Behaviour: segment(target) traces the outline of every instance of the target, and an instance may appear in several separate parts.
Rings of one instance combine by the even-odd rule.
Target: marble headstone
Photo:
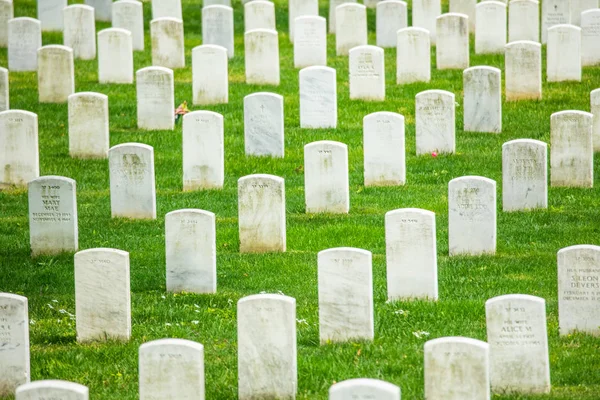
[[[86,386],[73,382],[58,380],[40,380],[24,384],[18,387],[15,393],[15,400],[89,400],[89,390]]]
[[[278,33],[274,30],[257,29],[244,33],[245,55],[245,63],[246,83],[260,85],[273,85],[278,86],[280,82],[280,69]]]
[[[74,66],[73,50],[69,47],[60,45],[49,45],[39,48],[37,52],[38,62],[38,90],[40,103],[66,103],[69,95],[75,92]]]
[[[551,119],[551,172],[551,186],[556,187],[593,187],[593,151],[592,134],[593,114],[581,111],[563,111],[552,114]]]
[[[182,18],[182,11],[181,0],[151,0],[152,8],[152,19],[164,18],[165,17],[175,18],[181,20]]]
[[[26,187],[28,182],[39,176],[39,157],[38,134],[38,116],[31,112],[19,110],[7,110],[0,113],[0,171],[2,171],[0,177],[0,183],[4,184],[15,185],[21,187]]]
[[[37,51],[42,45],[41,22],[32,18],[22,17],[10,20],[8,24],[8,67],[10,71],[37,71]]]
[[[363,118],[364,175],[364,186],[393,186],[404,185],[406,181],[405,142],[405,123],[404,116],[391,112],[376,112],[368,115]]]
[[[245,155],[262,156],[269,156],[279,158],[284,157],[284,103],[283,96],[274,93],[258,92],[244,97],[244,131]]]
[[[503,211],[515,211],[535,209],[540,208],[544,209],[548,207],[548,173],[547,144],[538,140],[526,139],[518,139],[504,143],[502,147],[502,161]]]
[[[13,395],[17,387],[30,381],[30,347],[29,332],[28,299],[22,296],[13,294],[0,292],[0,345],[2,357],[0,357],[0,370],[3,372],[0,375],[0,396],[5,397]]]
[[[195,47],[192,51],[192,78],[193,100],[193,105],[227,104],[229,88],[228,85],[228,62],[227,49],[221,46],[215,45],[203,45]]]
[[[447,153],[451,154],[455,152],[455,111],[456,103],[454,94],[450,92],[441,90],[429,90],[416,94],[415,107],[416,151],[417,155],[435,153]]]
[[[397,41],[397,31],[408,26],[408,21],[407,6],[406,2],[397,0],[385,0],[377,3],[376,10],[376,45],[383,48],[391,48],[396,47]]]
[[[583,12],[581,16],[581,46],[582,66],[594,66],[600,64],[600,8]]]
[[[289,37],[291,42],[293,43],[295,39],[295,22],[296,18],[304,16],[319,16],[319,4],[318,0],[288,0],[288,21]]]
[[[469,67],[469,40],[468,17],[463,14],[448,13],[438,17],[436,24],[436,35],[437,39],[436,46],[436,61],[438,70],[447,69],[465,69]]]
[[[113,3],[112,10],[112,27],[115,28],[127,29],[131,32],[132,42],[132,47],[134,51],[144,51],[144,31],[143,6],[141,2],[136,0],[120,0]]]
[[[581,81],[582,77],[581,42],[581,28],[573,25],[556,25],[548,30],[547,59],[547,82]]]
[[[41,23],[42,27],[42,31],[62,31],[64,26],[63,19],[63,9],[68,5],[66,0],[39,0],[37,3],[37,18]]]
[[[345,144],[333,141],[320,141],[307,144],[304,148],[304,178],[306,213],[348,213],[350,208],[349,189],[348,156],[348,150]]]
[[[385,66],[384,49],[375,46],[365,45],[352,48],[349,52],[349,91],[351,100],[380,101],[385,101]]]
[[[336,383],[329,388],[329,400],[369,399],[378,400],[401,400],[401,392],[400,387],[385,381],[374,379],[358,378],[360,379],[351,379]]]
[[[74,4],[67,7],[63,10],[64,19],[63,42],[64,45],[73,49],[73,54],[75,59],[92,60],[96,58],[96,36],[94,14],[94,8],[86,5],[78,4]]]
[[[14,18],[13,1],[11,0],[0,0],[0,48],[6,48],[8,45],[8,21]]]
[[[102,29],[98,34],[98,74],[100,83],[109,83],[128,84],[133,83],[133,58],[132,37],[131,32],[125,29],[117,28]]]
[[[475,54],[492,54],[503,53],[507,38],[507,7],[505,3],[498,1],[486,1],[479,3],[476,7],[476,21],[475,44]]]
[[[152,44],[152,65],[155,66],[173,69],[181,68],[185,68],[184,41],[184,34],[183,21],[168,16],[163,18],[155,19],[150,22],[150,28]]]
[[[202,8],[202,39],[204,45],[216,45],[224,47],[227,51],[228,58],[233,58],[234,54],[234,23],[233,8],[222,5],[212,5]]]
[[[581,26],[582,20],[582,13],[590,10],[599,8],[599,0],[570,0],[570,23],[577,26]]]
[[[136,71],[136,78],[137,100],[137,124],[139,129],[152,130],[173,130],[174,126],[174,112],[175,108],[174,93],[174,76],[172,70],[164,67],[147,67]]]
[[[332,34],[336,34],[336,8],[340,5],[346,3],[357,3],[357,0],[329,0],[329,11],[327,20],[328,22],[328,33]]]
[[[68,121],[69,143],[69,153],[71,157],[80,158],[107,158],[109,146],[109,119],[108,96],[100,93],[88,92],[81,92],[70,95],[68,99]]]
[[[449,0],[449,12],[454,13],[459,13],[467,15],[469,19],[469,29],[470,33],[474,33],[476,28],[476,10],[477,0]]]
[[[495,67],[481,66],[467,68],[463,73],[464,113],[464,132],[481,132],[498,133],[502,132],[502,99],[501,70]]]
[[[540,18],[539,1],[535,0],[513,0],[508,3],[509,12],[508,21],[508,41],[510,42],[527,40],[526,41],[540,42]]]
[[[445,35],[448,33],[442,32],[437,33],[437,27],[436,20],[442,13],[441,0],[413,0],[412,5],[412,26],[414,27],[423,28],[430,32],[431,45],[436,45],[438,35]]]
[[[367,45],[367,15],[365,6],[357,3],[344,3],[336,7],[336,55],[341,56],[348,55],[350,50],[355,47]]]
[[[296,18],[295,23],[294,54],[294,67],[301,68],[313,66],[327,66],[327,39],[326,22],[325,18],[317,16],[303,16]]]
[[[418,82],[429,82],[431,78],[431,49],[429,32],[422,28],[409,27],[397,31],[396,84],[406,84]]]
[[[570,24],[570,1],[560,0],[542,0],[541,34],[542,40],[542,44],[546,44],[548,36],[548,29],[554,26],[564,24]]]
[[[591,112],[593,115],[593,126],[592,130],[593,144],[594,151],[596,152],[600,151],[600,89],[595,89],[590,93]]]
[[[5,111],[10,109],[9,81],[9,73],[8,69],[0,67],[0,112]]]
[[[300,127],[314,129],[323,128],[336,128],[337,124],[337,95],[336,70],[332,68],[320,66],[315,66],[302,69],[299,73],[300,115]],[[299,40],[299,35],[296,35],[296,46]]]
[[[95,18],[96,21],[110,22],[112,17],[112,8],[113,0],[85,0],[85,4],[94,8]]]
[[[541,100],[542,96],[542,47],[540,43],[529,41],[518,41],[507,44],[505,51],[505,86],[506,101],[533,100]]]
[[[276,30],[275,6],[273,2],[265,0],[254,0],[244,4],[244,27],[245,31],[256,29],[267,29]]]

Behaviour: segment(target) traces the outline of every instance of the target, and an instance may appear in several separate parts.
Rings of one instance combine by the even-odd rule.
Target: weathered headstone
[[[481,132],[500,133],[502,130],[502,99],[501,70],[497,68],[485,66],[479,66],[466,69],[463,73],[464,109],[464,132]]]
[[[181,68],[185,68],[184,43],[184,36],[183,21],[174,18],[167,17],[163,18],[155,19],[150,22],[150,27],[152,42],[152,65],[155,66],[173,69]]]
[[[599,8],[599,0],[570,0],[570,23],[577,26],[581,26],[582,18],[582,13],[586,11]]]
[[[454,94],[450,92],[441,90],[429,90],[417,94],[415,102],[416,151],[417,155],[435,153],[447,153],[451,154],[455,152],[455,111],[456,103]]]
[[[600,151],[600,89],[595,89],[590,93],[591,112],[593,115],[593,121],[592,134],[593,148],[595,152]]]
[[[126,29],[130,31],[132,36],[132,47],[134,51],[140,51],[144,50],[144,32],[143,9],[142,3],[136,0],[120,0],[113,3],[112,10],[112,27]]]
[[[535,0],[511,0],[508,5],[509,9],[508,26],[508,41],[510,42],[526,40],[536,42],[540,42],[540,20],[539,1]]]
[[[109,151],[109,163],[111,210],[112,217],[120,217],[138,219],[156,219],[156,212],[155,178],[154,169],[154,153],[152,147],[144,144],[134,143],[126,143],[114,146]]]
[[[98,34],[98,74],[100,83],[119,83],[124,84],[133,83],[133,56],[132,37],[131,32],[125,29],[115,28],[103,29]]]
[[[75,92],[74,65],[73,50],[69,47],[58,45],[49,45],[39,48],[37,53],[38,61],[38,84],[39,102],[44,103],[63,103],[67,102],[68,96]]]
[[[131,310],[129,253],[121,250],[106,248],[95,248],[77,252],[74,257],[75,296],[77,341],[82,342],[110,339],[128,341],[131,335]]]
[[[152,0],[152,19],[155,19],[168,17],[177,19],[182,20],[182,11],[181,0]]]
[[[10,109],[9,81],[9,73],[8,69],[0,67],[0,112],[5,111]]]
[[[397,41],[397,30],[408,27],[408,21],[407,6],[406,2],[397,0],[386,0],[377,3],[376,10],[376,40],[377,46],[384,48],[391,48],[396,47]]]
[[[594,66],[600,64],[600,8],[583,12],[581,16],[581,46],[582,66]]]
[[[256,29],[265,29],[276,30],[275,6],[273,2],[265,0],[254,0],[244,4],[244,25],[245,31]]]
[[[397,31],[397,57],[396,84],[407,84],[417,82],[429,82],[431,78],[431,56],[429,32],[422,28],[409,27]]]
[[[552,114],[551,119],[551,186],[556,187],[593,187],[593,153],[592,134],[593,114],[581,111],[563,111]]]
[[[349,91],[351,100],[381,101],[385,101],[385,82],[384,49],[375,46],[365,45],[352,48],[349,52]]]
[[[204,0],[202,1],[203,5],[203,8],[208,6],[215,5],[223,5],[229,7],[231,7],[231,0]],[[247,1],[242,0],[242,4],[245,4]]]
[[[29,382],[30,378],[30,352],[29,329],[28,306],[28,298],[13,294],[0,292],[0,345],[2,357],[0,357],[0,370],[3,372],[0,375],[0,396],[6,397],[14,394],[15,390],[18,386]]]
[[[350,207],[349,196],[348,151],[346,144],[333,141],[317,141],[304,146],[304,176],[306,213],[348,213]]]
[[[547,43],[548,33],[548,29],[554,26],[562,24],[570,24],[570,1],[560,0],[543,0],[542,5],[541,30],[542,44]]]
[[[66,0],[39,0],[37,3],[37,18],[41,23],[42,27],[42,31],[62,31],[64,26],[63,19],[63,9],[68,5]]]
[[[438,36],[447,34],[441,32],[437,33],[437,18],[442,15],[441,0],[413,0],[412,5],[412,26],[414,27],[423,28],[429,31],[431,44],[436,45]]]
[[[476,27],[476,10],[477,0],[449,0],[449,12],[454,13],[459,13],[467,15],[469,19],[469,31],[474,34]]]
[[[279,49],[278,32],[273,30],[258,29],[246,32],[244,36],[245,50],[245,62],[246,84],[271,85],[279,86],[280,81],[280,70]]]
[[[295,23],[294,56],[294,67],[301,68],[313,66],[327,66],[327,42],[326,19],[318,16],[303,16],[296,18]]]
[[[401,391],[399,386],[384,381],[373,379],[360,378],[358,379],[351,379],[336,383],[329,388],[329,400],[367,399],[380,400],[401,400]]]
[[[367,45],[367,21],[366,8],[364,5],[356,3],[344,3],[336,7],[336,55],[341,56],[348,55],[350,50],[355,47]]]
[[[465,69],[469,67],[469,41],[468,18],[465,14],[448,13],[440,16],[437,19],[436,28],[437,36],[436,55],[437,69]]]
[[[202,39],[204,45],[216,45],[221,46],[227,49],[228,58],[233,58],[234,54],[234,29],[233,8],[222,5],[212,5],[202,8]]]
[[[174,84],[173,71],[167,68],[159,67],[147,67],[136,71],[137,103],[137,120],[139,129],[154,130],[172,130],[174,127]]]
[[[192,69],[193,91],[193,105],[227,104],[229,88],[228,85],[228,62],[227,49],[221,46],[215,45],[203,45],[195,47],[192,51]]]
[[[581,28],[571,25],[556,25],[548,30],[547,59],[547,82],[574,81],[581,81],[582,75],[581,44]]]
[[[404,185],[406,181],[405,148],[405,125],[404,116],[391,112],[375,112],[363,117],[364,170],[364,186],[393,186]]]
[[[449,218],[449,252],[450,256],[459,255],[471,255],[494,254],[496,250],[496,182],[488,178],[476,176],[464,176],[450,181],[448,186],[449,190],[448,198]]]
[[[39,176],[38,120],[37,115],[28,111],[16,110],[7,110],[0,113],[0,171],[2,171],[0,177],[0,183],[26,187],[28,182]]]
[[[295,21],[297,17],[308,16],[319,16],[319,7],[318,0],[288,0],[288,18],[289,38],[293,44],[295,36],[294,29],[295,25]]]
[[[550,393],[550,374],[546,320],[545,300],[539,297],[517,294],[494,297],[485,302],[486,313],[487,339],[489,344],[490,360],[490,377],[492,392],[500,394],[513,393]]]
[[[476,17],[475,50],[476,54],[488,54],[503,53],[507,38],[507,7],[505,3],[497,1],[485,1],[478,4],[476,8]]]
[[[238,362],[238,390],[239,400],[268,399],[294,399],[297,391],[297,354],[296,331],[296,299],[287,296],[268,294],[263,294],[244,297],[239,300],[237,306]]]
[[[336,33],[336,10],[337,6],[346,3],[357,3],[357,0],[329,0],[329,12],[327,20],[328,20],[328,31],[331,35]]]
[[[224,133],[223,116],[215,112],[199,110],[188,113],[183,118],[183,190],[188,191],[202,189],[219,189],[223,187],[224,177]]]
[[[541,100],[542,96],[542,47],[540,43],[529,41],[518,41],[507,44],[505,51],[505,86],[506,101],[514,101],[530,99]]]
[[[302,69],[299,74],[300,110],[300,124],[301,128],[335,128],[337,125],[337,97],[336,70],[332,68],[320,66],[314,66]],[[300,37],[296,36],[296,45]]]
[[[69,153],[71,157],[82,158],[107,158],[109,146],[109,121],[108,96],[99,93],[89,92],[81,92],[70,95],[68,99],[68,123],[69,145]]]
[[[22,17],[10,20],[8,24],[8,68],[12,71],[37,71],[37,51],[42,45],[41,22],[32,18]]]
[[[244,97],[244,131],[245,155],[280,157],[284,157],[284,117],[283,96],[274,93],[258,92]]]
[[[490,379],[489,366],[490,352],[488,343],[479,340],[462,337],[444,337],[427,341],[424,347],[424,366],[425,398],[429,400],[463,400],[467,399],[490,400]]]
[[[98,21],[110,22],[112,18],[112,8],[113,0],[85,0],[85,4],[94,8],[95,20]]]
[[[63,10],[64,21],[63,40],[63,45],[73,49],[74,58],[85,60],[93,60],[96,56],[96,36],[94,14],[94,8],[86,5],[78,4],[74,4],[67,7]]]
[[[0,48],[8,46],[8,21],[14,18],[13,4],[12,0],[0,0]]]
[[[15,394],[16,395],[15,400],[21,400],[89,400],[89,389],[85,386],[77,383],[59,380],[40,380],[24,384],[18,387]]]

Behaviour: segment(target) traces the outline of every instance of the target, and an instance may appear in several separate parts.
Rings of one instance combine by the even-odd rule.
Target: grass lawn
[[[430,84],[395,85],[395,49],[386,49],[386,102],[349,101],[347,57],[335,57],[335,36],[328,35],[328,64],[338,71],[338,129],[308,130],[299,128],[298,70],[293,67],[293,50],[288,37],[287,4],[277,0],[277,26],[280,33],[281,86],[246,86],[244,73],[243,10],[239,0],[235,0],[235,58],[229,62],[230,104],[203,108],[225,115],[225,189],[182,193],[182,163],[181,124],[173,131],[142,132],[136,128],[136,85],[98,84],[97,61],[76,61],[76,91],[100,92],[109,96],[111,146],[134,141],[154,146],[158,219],[149,222],[110,218],[108,160],[76,160],[68,155],[67,104],[38,104],[36,73],[10,73],[11,107],[39,114],[40,175],[61,175],[77,180],[80,249],[111,247],[130,252],[133,336],[129,343],[77,344],[74,311],[73,254],[32,259],[29,255],[28,209],[26,189],[0,191],[0,290],[29,297],[32,379],[64,379],[89,386],[92,399],[138,399],[138,346],[158,338],[186,338],[205,345],[206,399],[237,399],[236,303],[241,297],[262,292],[282,292],[297,299],[298,399],[326,399],[329,385],[348,378],[365,377],[382,379],[401,386],[404,399],[423,399],[423,345],[427,339],[457,335],[486,340],[484,301],[497,295],[520,293],[546,298],[553,392],[546,396],[499,396],[495,399],[598,399],[600,395],[600,339],[578,334],[561,338],[558,334],[556,252],[574,244],[600,244],[599,181],[594,189],[550,188],[548,211],[501,213],[501,144],[518,137],[550,141],[550,114],[569,109],[589,111],[589,92],[600,86],[600,67],[584,69],[582,83],[543,83],[543,100],[503,104],[503,134],[464,133],[462,129],[462,71],[433,71]],[[373,252],[375,323],[375,341],[320,346],[318,332],[317,251],[340,246],[358,247]],[[422,208],[436,212],[440,301],[386,303],[384,213],[404,206]],[[218,293],[214,295],[172,294],[165,293],[164,214],[184,207],[213,211],[217,217]],[[465,175],[481,175],[498,181],[498,250],[496,256],[448,258],[447,222],[447,184],[451,179]],[[237,178],[258,172],[281,176],[286,180],[288,252],[281,254],[249,255],[239,253],[237,217]],[[349,150],[351,208],[349,215],[308,215],[304,213],[303,145],[325,139],[347,143]],[[375,111],[398,112],[406,118],[407,183],[404,187],[364,188],[363,182],[362,118]],[[453,91],[457,101],[457,153],[450,156],[415,156],[414,95],[429,88]],[[271,91],[285,96],[285,159],[245,157],[243,133],[243,96],[260,91]],[[192,100],[191,49],[201,43],[201,0],[183,0],[187,68],[175,70],[175,102],[179,103]],[[135,70],[151,65],[149,26],[151,6],[144,2],[146,51],[135,53]],[[478,56],[471,52],[471,66],[488,65],[503,69],[504,55]],[[15,0],[15,17],[36,15],[35,0]],[[375,44],[375,13],[369,9],[369,43]],[[44,33],[43,44],[62,44],[61,34]],[[0,48],[0,65],[7,67],[7,50]],[[320,16],[328,15],[328,2],[320,1]],[[105,23],[96,23],[97,31],[110,26]]]

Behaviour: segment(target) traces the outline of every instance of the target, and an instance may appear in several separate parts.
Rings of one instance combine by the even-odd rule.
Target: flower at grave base
[[[187,114],[190,110],[189,110],[187,105],[187,101],[184,101],[183,103],[179,105],[179,107],[175,110],[174,115],[175,113],[175,123],[177,123],[183,115]]]
[[[433,157],[437,157],[438,153],[437,155],[437,152],[432,152],[431,155]]]

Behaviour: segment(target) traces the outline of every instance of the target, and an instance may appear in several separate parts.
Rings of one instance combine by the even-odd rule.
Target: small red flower
[[[431,155],[433,157],[437,157],[438,153],[437,155],[437,152],[432,152]]]

